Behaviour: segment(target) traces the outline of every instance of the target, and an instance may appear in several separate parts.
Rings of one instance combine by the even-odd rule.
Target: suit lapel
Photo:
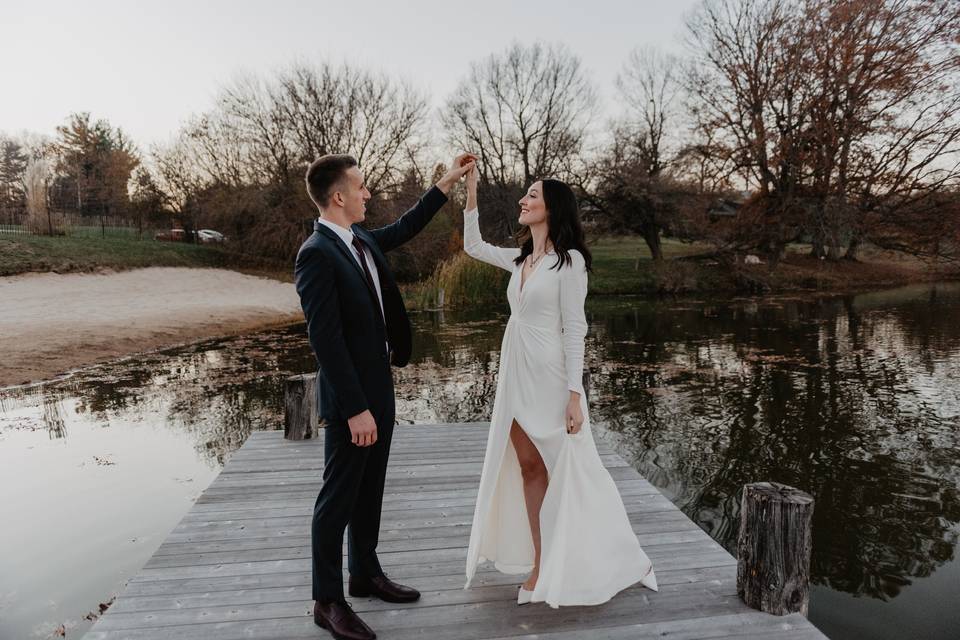
[[[314,230],[324,234],[333,241],[335,245],[347,259],[350,264],[355,268],[362,280],[366,283],[366,277],[354,253],[352,248],[347,246],[339,236],[333,230],[318,222],[314,221]]]
[[[385,281],[389,281],[389,271],[385,257],[380,250],[378,245],[375,239],[369,231],[355,224],[352,229],[355,234],[359,236],[369,249],[377,268],[382,289]]]

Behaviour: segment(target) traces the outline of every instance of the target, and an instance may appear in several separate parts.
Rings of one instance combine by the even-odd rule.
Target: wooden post
[[[782,615],[799,611],[803,616],[808,616],[810,566],[812,547],[812,519],[814,500],[809,494],[789,486],[773,482],[759,482],[745,485],[742,498],[737,553],[738,558],[737,591],[742,601],[752,608],[776,615]]]
[[[284,383],[284,405],[285,409],[284,422],[284,438],[290,440],[300,440],[312,438],[318,420],[315,396],[316,374],[304,374],[288,377]]]

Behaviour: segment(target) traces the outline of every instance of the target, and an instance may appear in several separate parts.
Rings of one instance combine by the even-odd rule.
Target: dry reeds
[[[509,276],[507,272],[470,257],[464,253],[459,253],[450,259],[439,264],[428,279],[419,285],[415,298],[416,306],[421,309],[460,309],[488,304],[503,304],[506,299],[505,289]]]

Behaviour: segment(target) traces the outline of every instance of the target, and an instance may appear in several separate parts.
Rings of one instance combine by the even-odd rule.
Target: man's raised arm
[[[447,195],[455,184],[473,167],[476,159],[472,154],[464,153],[455,158],[450,169],[441,177],[437,184],[425,193],[412,208],[394,222],[371,232],[382,252],[386,252],[398,247],[413,238],[426,226],[447,200]]]

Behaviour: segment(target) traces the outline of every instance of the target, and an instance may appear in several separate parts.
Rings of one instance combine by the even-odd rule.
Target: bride
[[[511,313],[502,342],[497,388],[467,554],[466,571],[468,589],[480,562],[490,561],[503,573],[530,575],[519,588],[518,604],[543,601],[552,606],[601,604],[637,581],[656,592],[658,587],[651,563],[634,534],[616,485],[603,465],[593,440],[582,378],[586,324],[584,306],[591,255],[585,244],[576,199],[569,185],[549,178],[533,183],[520,203],[519,223],[526,227],[521,248],[500,248],[484,242],[480,236],[477,203],[478,170],[475,166],[467,175],[467,202],[464,214],[464,249],[468,255],[511,272],[507,293]]]

